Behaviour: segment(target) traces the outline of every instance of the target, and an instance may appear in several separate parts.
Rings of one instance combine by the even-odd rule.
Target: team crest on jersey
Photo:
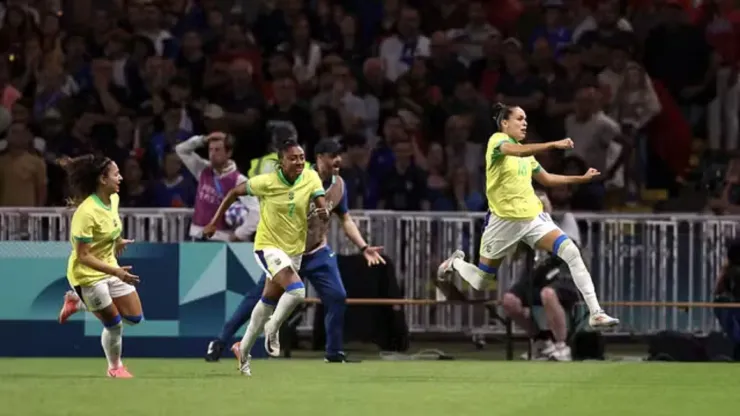
[[[294,192],[290,191],[288,194],[288,196],[289,200],[293,200],[294,198]]]

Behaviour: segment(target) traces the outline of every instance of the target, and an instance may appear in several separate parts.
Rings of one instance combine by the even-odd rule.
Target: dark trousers
[[[718,321],[720,326],[725,334],[736,346],[740,345],[740,309],[736,308],[729,308],[721,307],[721,302],[717,302],[718,306],[714,308],[714,313]]]

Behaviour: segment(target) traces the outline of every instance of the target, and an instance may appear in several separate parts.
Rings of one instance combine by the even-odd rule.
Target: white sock
[[[591,315],[602,311],[597,298],[593,282],[591,276],[584,263],[581,256],[580,251],[573,242],[568,239],[561,244],[557,254],[561,259],[567,263],[574,282],[584,299]]]
[[[452,264],[453,269],[476,290],[483,290],[486,288],[488,280],[494,280],[497,275],[494,273],[487,273],[479,268],[461,259],[455,259]]]
[[[104,328],[101,337],[101,344],[107,359],[109,368],[117,368],[121,366],[122,342],[122,333],[123,327],[120,323],[114,326]]]
[[[271,336],[276,335],[283,323],[292,313],[297,306],[302,303],[305,297],[305,288],[301,282],[300,285],[295,284],[295,288],[288,287],[279,300],[272,318],[265,324],[265,333]]]
[[[241,357],[247,357],[257,339],[262,332],[266,322],[269,320],[275,309],[273,305],[266,304],[264,300],[260,300],[252,311],[251,317],[240,345]]]

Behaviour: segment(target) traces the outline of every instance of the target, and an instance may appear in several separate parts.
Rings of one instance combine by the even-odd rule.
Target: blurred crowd
[[[277,125],[295,129],[311,160],[314,144],[329,136],[341,141],[345,151],[342,175],[348,184],[350,208],[407,210],[484,211],[484,146],[494,127],[490,114],[493,101],[522,107],[529,116],[528,140],[538,142],[572,137],[576,148],[569,153],[553,152],[537,157],[544,168],[555,173],[581,174],[590,166],[603,172],[602,180],[589,185],[549,190],[554,209],[599,210],[640,203],[642,189],[671,189],[684,178],[696,136],[703,138],[704,147],[718,151],[738,149],[739,88],[738,82],[735,13],[732,1],[706,0],[700,5],[678,0],[250,0],[68,0],[1,0],[0,5],[0,130],[0,206],[55,206],[64,204],[64,174],[56,162],[60,157],[102,152],[116,161],[124,174],[123,207],[192,207],[196,182],[174,151],[174,146],[193,135],[225,130],[237,138],[232,158],[246,175],[251,161],[269,152],[269,131]]]

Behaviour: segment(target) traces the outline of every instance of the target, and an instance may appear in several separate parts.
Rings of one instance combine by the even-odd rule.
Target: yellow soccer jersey
[[[325,194],[322,182],[317,172],[312,169],[306,169],[291,185],[284,176],[281,170],[256,176],[247,181],[247,194],[259,197],[260,205],[260,219],[257,229],[255,240],[255,251],[267,248],[276,248],[282,250],[289,256],[301,255],[305,250],[305,244],[307,233],[307,219],[310,202],[315,198]]]
[[[93,256],[111,266],[119,267],[115,256],[115,243],[122,231],[122,224],[118,213],[119,199],[117,194],[111,195],[111,205],[107,206],[94,194],[84,200],[77,208],[72,218],[70,234],[70,241],[72,245],[72,251],[68,263],[67,278],[72,286],[88,286],[107,277],[105,274],[90,268],[78,262],[77,257],[77,245],[79,241],[90,244]]]
[[[500,148],[503,143],[519,144],[508,136],[502,133],[495,133],[489,140],[486,153],[486,193],[490,211],[500,218],[518,220],[535,218],[542,210],[542,203],[536,195],[532,183],[532,174],[540,171],[541,167],[533,156],[524,157],[506,156],[500,152]]]

